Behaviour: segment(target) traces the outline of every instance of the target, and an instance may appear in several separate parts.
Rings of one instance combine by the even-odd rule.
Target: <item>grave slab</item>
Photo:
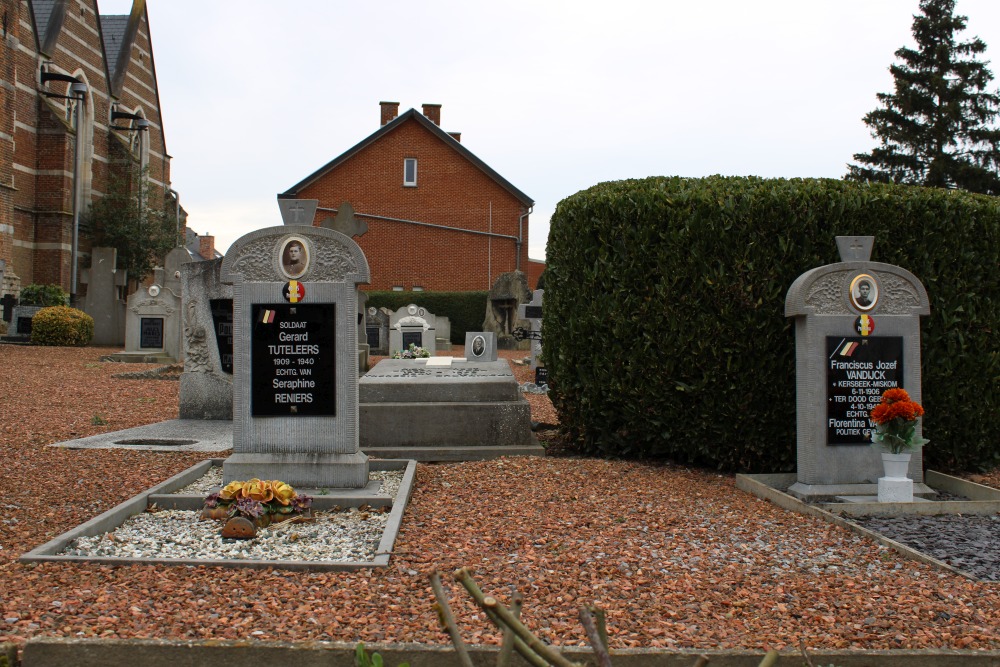
[[[426,359],[382,361],[359,381],[361,448],[373,456],[402,456],[419,460],[466,460],[488,458],[500,455],[543,455],[544,451],[531,433],[530,406],[519,391],[517,383],[507,361],[477,362],[453,360],[452,366],[429,366]]]

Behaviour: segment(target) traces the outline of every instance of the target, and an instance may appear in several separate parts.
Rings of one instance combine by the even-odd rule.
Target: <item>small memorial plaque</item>
[[[233,299],[210,299],[210,305],[214,327],[214,331],[220,357],[220,362],[223,372],[233,374]]]
[[[140,320],[140,340],[139,347],[142,349],[163,349],[164,318],[160,317],[142,317]]]
[[[19,335],[30,335],[32,331],[32,317],[19,317],[17,319],[16,333]]]
[[[903,337],[845,337],[827,336],[827,445],[869,445],[872,426],[869,417],[870,411],[878,404],[885,390],[903,386]]]
[[[367,343],[372,350],[380,347],[380,327],[376,326],[368,326],[366,329],[366,337]]]
[[[542,306],[526,305],[524,309],[524,319],[542,319]]]
[[[411,343],[419,347],[422,345],[423,336],[422,331],[402,331],[402,345],[404,350],[408,350]]]
[[[535,368],[535,384],[538,385],[548,384],[548,372],[546,367],[540,366]]]
[[[286,304],[253,304],[253,322],[251,336],[251,412],[254,417],[269,416],[336,416],[335,370],[335,304]]]

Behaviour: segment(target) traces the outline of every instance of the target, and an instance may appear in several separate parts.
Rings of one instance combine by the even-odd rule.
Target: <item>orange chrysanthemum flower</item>
[[[901,388],[888,389],[882,394],[881,403],[909,402],[910,398],[908,392]]]

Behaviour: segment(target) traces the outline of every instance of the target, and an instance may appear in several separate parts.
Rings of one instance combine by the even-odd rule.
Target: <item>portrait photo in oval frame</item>
[[[310,260],[309,253],[309,245],[303,237],[293,236],[288,238],[282,243],[278,259],[280,269],[283,275],[290,279],[297,279],[304,275],[308,269]]]
[[[480,357],[484,354],[486,346],[484,336],[478,335],[473,339],[472,348],[472,353],[474,357]]]
[[[859,274],[852,281],[850,287],[850,297],[851,303],[858,311],[868,311],[875,307],[877,303],[879,295],[879,291],[878,284],[874,277],[868,274]]]

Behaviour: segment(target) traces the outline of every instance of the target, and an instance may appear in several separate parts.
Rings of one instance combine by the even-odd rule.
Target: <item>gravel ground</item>
[[[72,564],[20,565],[17,556],[214,453],[53,449],[45,444],[177,417],[177,383],[112,377],[145,366],[97,363],[104,350],[0,346],[0,445],[5,455],[0,494],[0,641],[22,642],[37,635],[127,638],[394,641],[448,644],[433,611],[427,572],[470,566],[483,590],[506,601],[513,585],[526,596],[524,620],[544,641],[567,646],[585,641],[576,616],[579,605],[595,603],[606,611],[612,647],[737,648],[754,649],[796,647],[802,638],[809,648],[847,649],[942,648],[1000,649],[1000,583],[973,581],[906,560],[887,549],[822,520],[791,513],[736,489],[732,476],[678,466],[548,457],[418,466],[415,489],[388,569],[307,573],[209,568]],[[466,641],[497,644],[498,636],[455,584],[450,586],[451,602]],[[535,422],[556,422],[546,395],[529,395]],[[1000,488],[1000,470],[976,480]],[[530,368],[514,367],[520,382],[529,381]]]

